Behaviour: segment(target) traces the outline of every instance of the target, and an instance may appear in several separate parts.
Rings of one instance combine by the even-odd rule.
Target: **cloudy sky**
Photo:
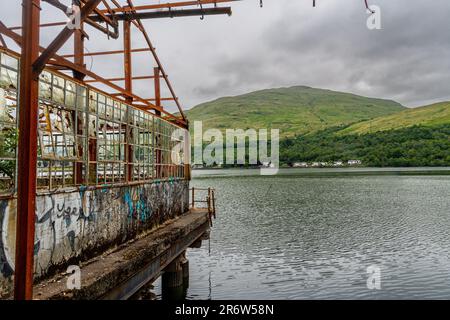
[[[259,0],[246,0],[232,4],[233,16],[207,16],[203,21],[196,17],[145,21],[145,24],[160,57],[183,105],[187,109],[197,104],[223,96],[236,95],[259,89],[298,85],[303,85],[355,93],[367,96],[393,99],[409,107],[422,105],[437,101],[450,100],[450,0],[369,0],[370,4],[378,5],[381,9],[382,30],[369,30],[366,26],[367,15],[363,0],[317,0],[316,8],[312,8],[312,0],[264,0],[264,8],[259,8]],[[120,77],[122,72],[121,56],[108,56],[94,59],[87,58],[86,62],[89,68],[110,77]],[[9,26],[20,24],[20,0],[1,0],[0,18]],[[121,48],[122,41],[106,40],[103,35],[93,32],[91,38],[86,44],[86,50],[91,51]],[[153,63],[147,52],[134,55],[134,75],[145,75],[151,72]],[[153,95],[152,82],[148,81],[135,81],[135,90],[145,98]],[[61,20],[65,16],[43,3],[43,22]],[[41,43],[46,45],[55,35],[59,28],[51,28],[43,33]],[[144,40],[137,33],[132,42],[135,48],[144,46]],[[134,0],[135,4],[167,2],[163,0]],[[68,44],[60,52],[66,53],[71,50]]]

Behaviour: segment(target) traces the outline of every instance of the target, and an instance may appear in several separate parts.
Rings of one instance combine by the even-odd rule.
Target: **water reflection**
[[[402,170],[401,176],[395,173],[379,175],[369,171],[369,175],[322,171],[318,174],[297,170],[282,171],[281,175],[272,177],[252,175],[250,170],[242,174],[230,170],[198,174],[191,184],[196,187],[213,187],[217,189],[218,219],[213,227],[210,255],[205,241],[202,248],[189,251],[190,269],[190,286],[187,293],[187,299],[366,299],[422,298],[450,299],[450,236],[450,203],[449,199],[450,180],[445,171],[429,174],[423,169],[414,169],[414,176]],[[381,268],[381,290],[368,290],[367,285],[367,267],[375,265]],[[158,281],[154,292],[162,294]]]

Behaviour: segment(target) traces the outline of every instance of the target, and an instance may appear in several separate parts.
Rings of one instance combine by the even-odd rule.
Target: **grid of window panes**
[[[148,181],[154,179],[184,178],[184,156],[182,151],[173,147],[178,143],[182,143],[182,139],[173,139],[172,134],[178,127],[145,111],[134,108],[99,92],[88,88],[65,77],[49,71],[42,71],[39,81],[38,150],[37,177],[38,187],[52,189],[61,187],[85,185],[108,185],[130,181]],[[0,192],[14,191],[16,170],[17,122],[18,115],[17,100],[19,60],[1,50],[0,60]]]
[[[44,187],[53,188],[85,184],[87,155],[86,150],[86,88],[74,82],[46,71],[40,74],[39,91],[38,139],[39,151],[38,149],[37,179],[38,187]]]
[[[172,178],[184,178],[184,165],[183,167],[184,159],[182,149],[175,148],[176,145],[182,143],[182,138],[175,135],[173,135],[177,127],[162,119],[156,118],[155,121],[156,132],[155,137],[155,168],[156,176],[161,179]]]
[[[13,191],[15,183],[16,163],[17,128],[17,104],[18,70],[19,66],[18,59],[12,57],[6,54],[0,52],[0,193]]]
[[[108,184],[124,182],[126,177],[126,139],[127,117],[127,106],[109,97],[97,92],[90,90],[89,97],[89,182],[92,184]]]
[[[132,154],[132,164],[129,169],[133,171],[132,178],[135,181],[143,181],[152,179],[154,177],[153,170],[153,144],[154,146],[153,137],[154,130],[153,123],[153,116],[149,113],[141,110],[129,108],[129,121],[128,140],[130,144],[130,150]]]

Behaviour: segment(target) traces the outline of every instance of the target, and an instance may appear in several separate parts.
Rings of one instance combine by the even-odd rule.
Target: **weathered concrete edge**
[[[203,210],[194,210],[168,222],[147,234],[120,246],[116,249],[93,259],[87,261],[80,265],[81,271],[81,290],[68,290],[66,284],[68,275],[64,273],[59,274],[50,279],[41,282],[35,285],[34,292],[34,299],[40,300],[59,299],[75,299],[86,300],[97,299],[103,296],[131,277],[137,272],[171,248],[172,244],[178,241],[189,234],[194,230],[210,222],[209,221],[207,212]]]

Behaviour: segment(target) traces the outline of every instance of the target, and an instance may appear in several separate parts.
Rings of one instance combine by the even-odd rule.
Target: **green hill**
[[[280,129],[280,136],[291,136],[319,131],[330,127],[349,124],[399,112],[405,109],[403,106],[393,101],[363,97],[351,94],[301,86],[287,88],[269,89],[232,97],[226,97],[198,105],[186,112],[191,123],[197,120],[203,121],[204,130],[210,128],[224,129],[273,128]]]
[[[383,131],[399,129],[414,126],[435,126],[445,124],[450,124],[450,102],[440,102],[432,105],[405,110],[391,115],[374,118],[374,119],[354,124],[343,130],[341,130],[339,134],[360,134]]]
[[[346,161],[352,159],[362,160],[364,166],[450,166],[450,102],[443,102],[427,106],[405,110],[398,113],[361,122],[345,127],[332,127],[312,134],[283,139],[280,146],[282,163],[288,164],[301,161],[312,162],[321,162]]]

